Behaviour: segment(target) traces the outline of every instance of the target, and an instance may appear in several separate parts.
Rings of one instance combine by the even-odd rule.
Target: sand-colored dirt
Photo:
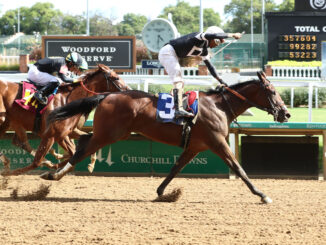
[[[142,244],[286,244],[312,244],[317,245],[326,244],[326,182],[314,180],[294,180],[254,179],[254,184],[273,199],[273,204],[263,205],[257,196],[253,196],[241,180],[175,178],[165,192],[170,192],[175,188],[182,188],[182,196],[177,202],[171,203],[152,202],[156,197],[156,189],[164,178],[134,177],[79,177],[70,175],[57,182],[48,182],[35,175],[27,175],[10,178],[7,189],[0,190],[0,244]],[[42,201],[26,201],[14,199],[9,195],[18,187],[18,195],[37,189],[40,184],[52,184],[48,196]]]

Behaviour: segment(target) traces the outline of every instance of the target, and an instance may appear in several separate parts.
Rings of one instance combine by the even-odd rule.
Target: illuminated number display
[[[279,37],[278,48],[278,55],[280,59],[288,59],[299,60],[316,59],[317,57],[317,40],[316,35],[280,35]]]

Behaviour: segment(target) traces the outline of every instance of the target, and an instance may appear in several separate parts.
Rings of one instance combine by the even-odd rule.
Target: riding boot
[[[38,90],[34,95],[35,98],[42,104],[46,105],[48,101],[47,97],[54,92],[54,90],[58,87],[60,83],[58,82],[50,82]]]
[[[181,117],[194,117],[194,114],[190,112],[185,111],[183,108],[182,103],[182,99],[183,89],[173,89],[173,93],[175,106],[175,116],[176,118]]]

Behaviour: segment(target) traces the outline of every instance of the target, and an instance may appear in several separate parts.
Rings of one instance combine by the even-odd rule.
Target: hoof
[[[45,180],[54,180],[53,176],[50,172],[46,172],[42,174],[41,173],[40,177]]]
[[[263,199],[262,197],[262,202],[266,204],[269,204],[273,202],[272,199],[267,196],[266,195]]]
[[[94,169],[94,165],[92,164],[88,164],[88,169],[89,173],[92,173]]]

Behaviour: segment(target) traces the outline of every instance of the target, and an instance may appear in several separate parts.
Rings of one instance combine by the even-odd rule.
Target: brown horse
[[[261,197],[262,202],[267,203],[273,201],[256,188],[251,182],[233,154],[227,142],[229,131],[229,126],[232,121],[250,107],[254,106],[266,111],[274,116],[275,121],[286,122],[290,116],[280,96],[263,73],[258,73],[259,80],[254,80],[227,87],[222,87],[218,90],[214,90],[199,93],[199,109],[197,121],[192,130],[189,142],[168,175],[157,190],[158,196],[162,195],[166,187],[182,168],[200,152],[209,149],[220,157],[248,186],[252,193]],[[104,146],[129,137],[132,131],[141,134],[155,141],[178,146],[181,141],[182,126],[170,123],[162,124],[156,120],[157,97],[141,91],[127,91],[106,95],[100,95],[73,102],[55,110],[48,117],[51,129],[61,120],[88,112],[97,106],[93,122],[93,134],[88,136],[82,136],[78,145],[76,152],[65,166],[54,174],[45,173],[40,177],[51,180],[59,180],[68,172],[73,170],[74,165]]]
[[[35,114],[22,108],[13,101],[21,95],[21,85],[16,83],[0,81],[0,105],[2,124],[0,127],[0,137],[10,128],[15,131],[16,135],[14,139],[14,144],[20,146],[35,156],[32,164],[23,168],[11,171],[7,165],[2,175],[17,175],[36,168],[44,164],[48,167],[56,169],[58,166],[48,161],[42,162],[45,156],[53,144],[55,139],[63,149],[67,152],[69,156],[72,156],[75,150],[75,145],[69,136],[77,136],[82,132],[75,130],[79,120],[84,124],[86,118],[77,117],[62,122],[51,134],[44,134],[46,118],[53,109],[64,105],[72,101],[99,93],[97,92],[120,91],[130,89],[118,76],[115,72],[108,67],[100,64],[96,70],[90,71],[84,76],[80,78],[80,82],[71,84],[60,85],[57,93],[48,106],[46,110],[42,115],[42,123],[38,134],[41,138],[40,144],[36,152],[30,146],[27,139],[26,131],[32,131],[34,126]],[[64,133],[68,130],[70,135]],[[3,155],[1,159],[6,159]]]

